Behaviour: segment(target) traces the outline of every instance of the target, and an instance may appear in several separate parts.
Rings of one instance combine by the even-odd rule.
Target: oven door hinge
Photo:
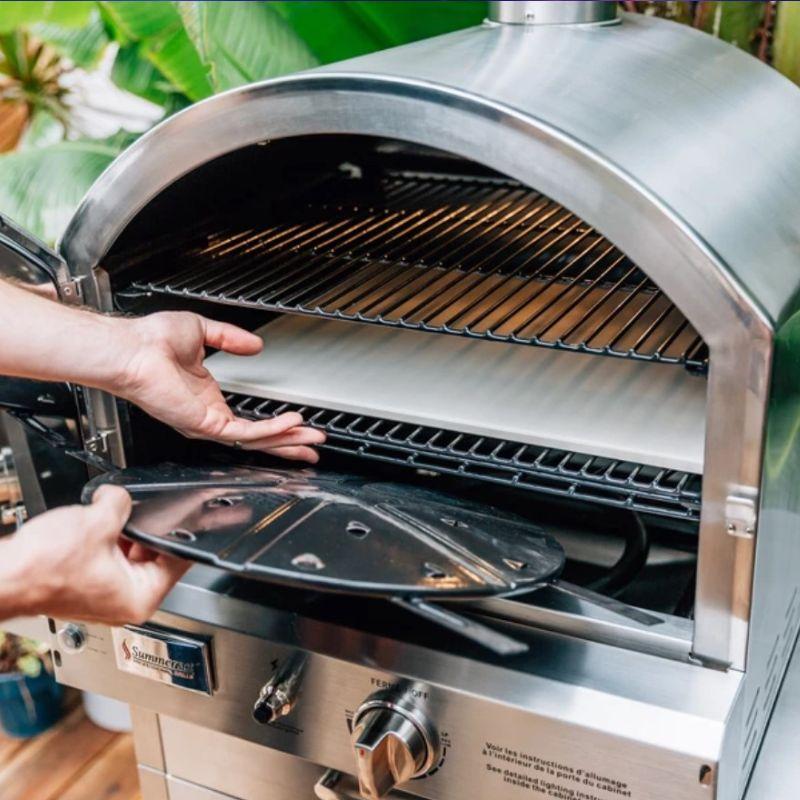
[[[728,495],[725,506],[725,520],[726,530],[729,535],[739,538],[751,539],[755,536],[757,524],[758,492],[754,487],[736,487],[735,491]]]
[[[7,412],[41,437],[52,447],[102,472],[109,472],[114,470],[115,466],[106,456],[110,449],[108,441],[113,431],[105,429],[84,442],[84,449],[80,449],[59,432],[51,428],[33,415],[22,411],[11,410]]]
[[[63,276],[58,283],[58,291],[61,298],[65,303],[73,305],[79,305],[83,304],[83,291],[82,286],[83,276],[74,277],[70,276]]]

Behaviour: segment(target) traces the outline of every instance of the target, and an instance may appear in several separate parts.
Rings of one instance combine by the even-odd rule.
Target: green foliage
[[[64,133],[64,125],[59,119],[44,109],[36,109],[17,147],[18,150],[33,149],[57,143],[63,139]]]
[[[209,96],[214,92],[207,74],[207,67],[203,64],[195,47],[189,37],[176,4],[169,2],[139,2],[135,0],[127,0],[123,2],[102,2],[98,3],[115,38],[122,44],[139,43],[135,54],[165,77],[177,90],[193,101]],[[117,74],[126,71],[130,75],[131,65],[129,61],[125,70],[120,69]],[[126,57],[130,60],[132,51],[128,49]]]
[[[800,83],[800,3],[783,1],[778,3],[778,12],[773,51],[773,63],[778,70],[796,83]]]
[[[87,140],[63,141],[39,148],[26,149],[4,155],[0,160],[0,209],[25,229],[35,233],[45,241],[54,242],[63,230],[86,191],[112,161],[135,137],[124,133],[105,140]]]
[[[30,26],[30,32],[37,38],[50,44],[60,55],[65,57],[78,66],[87,69],[96,67],[106,47],[110,41],[103,23],[96,9],[92,9],[92,14],[86,24],[78,28],[72,28],[50,23],[35,24]]]
[[[48,649],[45,644],[31,639],[20,637],[0,631],[0,674],[19,672],[28,677],[34,678],[39,676],[44,668],[49,670],[49,662]]]
[[[697,27],[755,55],[758,44],[757,33],[764,19],[765,4],[760,0],[741,0],[734,2],[716,0],[700,4]]]
[[[24,0],[20,1],[4,0],[0,5],[0,32],[8,32],[37,23],[46,23],[71,28],[81,27],[87,24],[95,8],[95,3],[90,1],[72,0]]]
[[[317,62],[305,42],[270,4],[255,2],[179,2],[178,6],[186,31],[204,66],[214,93],[258,80],[285,74],[314,66]]]
[[[118,47],[110,76],[117,86],[162,107],[166,115],[219,91],[313,66],[357,56],[480,23],[487,13],[487,2],[460,0],[277,0],[270,2],[222,2],[218,0],[184,0],[148,2],[125,0],[22,2],[0,1],[0,89],[4,73],[13,81],[3,89],[3,97],[28,106],[19,123],[28,125],[13,154],[0,157],[0,209],[45,239],[52,242],[90,184],[131,137],[126,135],[105,142],[62,141],[67,127],[58,79],[63,69],[59,57],[87,70],[96,67],[110,42]],[[694,26],[767,60],[770,31],[774,28],[773,65],[800,84],[800,2],[778,2],[776,14],[765,2],[712,0],[651,2],[647,0],[623,0],[624,8]],[[29,33],[50,47],[38,47],[21,32]]]
[[[181,94],[165,76],[141,53],[141,44],[137,42],[130,42],[120,45],[112,67],[111,77],[113,82],[122,89],[159,105],[167,105],[170,95]]]
[[[487,6],[486,2],[416,2],[412,0],[384,0],[361,2],[346,0],[331,2],[324,0],[277,0],[269,4],[284,17],[293,30],[300,36],[321,63],[328,63],[448,32],[480,23],[486,17]]]

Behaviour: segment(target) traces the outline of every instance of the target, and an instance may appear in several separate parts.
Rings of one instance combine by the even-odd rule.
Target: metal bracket
[[[58,288],[59,294],[65,303],[76,305],[83,304],[83,296],[82,283],[84,276],[72,277],[64,278],[59,281]]]
[[[739,538],[751,539],[755,536],[757,524],[758,491],[753,487],[736,487],[736,491],[728,495],[725,506],[725,520],[726,530],[729,535]]]
[[[94,454],[108,455],[110,451],[109,440],[114,431],[106,428],[107,429],[98,429],[97,433],[86,440],[84,444],[87,451]]]
[[[98,453],[98,449],[102,454],[104,445],[96,443],[90,447],[88,443],[83,451],[77,448],[69,441],[59,433],[51,429],[32,415],[17,411],[9,411],[8,413],[46,440],[53,447],[63,451],[68,455],[102,472],[114,471],[115,465]],[[104,441],[111,431],[105,430],[98,436],[92,438]]]
[[[321,777],[314,787],[314,795],[321,800],[361,800],[362,796],[357,780],[351,776],[330,768]],[[386,800],[414,800],[411,794],[395,789],[385,795]]]

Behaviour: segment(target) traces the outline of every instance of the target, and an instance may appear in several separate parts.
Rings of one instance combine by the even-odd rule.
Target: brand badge
[[[208,694],[213,692],[210,658],[210,644],[209,640],[187,636],[181,633],[154,626],[126,626],[112,630],[117,667],[122,670],[139,676],[185,689]]]

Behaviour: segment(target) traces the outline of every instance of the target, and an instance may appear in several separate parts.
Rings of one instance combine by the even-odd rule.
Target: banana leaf
[[[44,147],[24,150],[0,156],[0,212],[49,244],[53,244],[62,232],[84,194],[101,173],[122,150],[136,137],[131,134],[122,133],[105,140],[86,140],[64,141]]]
[[[71,28],[51,23],[40,23],[29,26],[30,32],[37,38],[48,43],[62,56],[67,58],[74,64],[85,69],[91,69],[96,67],[106,47],[109,43],[109,39],[102,21],[95,8],[93,14],[84,26],[77,28]]]
[[[777,12],[777,18],[773,48],[773,65],[784,75],[796,83],[800,83],[800,3],[783,1],[778,3]]]
[[[138,55],[149,63],[172,83],[175,89],[195,101],[211,95],[214,91],[208,76],[207,71],[186,31],[183,21],[176,5],[169,2],[138,2],[129,0],[120,2],[98,2],[105,20],[114,33],[114,38],[123,45],[139,42]]]
[[[696,19],[697,27],[754,55],[758,47],[758,31],[763,22],[765,4],[759,0],[740,0],[733,2],[715,0],[711,2],[702,2],[698,4]]]
[[[119,47],[112,66],[111,79],[120,88],[159,105],[166,105],[170,95],[176,92],[169,80],[149,61],[140,52],[140,44],[136,42],[130,42]]]
[[[487,3],[456,0],[449,2],[420,2],[409,0],[384,0],[377,2],[354,2],[350,0],[331,2],[324,0],[276,0],[268,4],[282,15],[308,46],[320,62],[328,63],[479,24],[487,15]]]
[[[0,32],[4,33],[22,27],[38,23],[48,23],[66,27],[81,27],[87,24],[95,7],[95,3],[90,1],[74,0],[21,0],[4,0],[0,5]]]
[[[208,76],[215,91],[220,91],[247,83],[304,69],[315,65],[317,61],[304,41],[269,3],[257,2],[217,2],[213,0],[203,0],[199,2],[179,2],[178,7],[187,32],[208,72]]]

